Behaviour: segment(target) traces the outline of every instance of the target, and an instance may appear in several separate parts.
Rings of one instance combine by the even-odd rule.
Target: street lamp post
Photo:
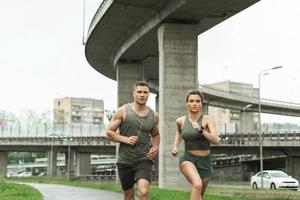
[[[261,182],[261,188],[263,189],[264,185],[263,187],[263,142],[262,138],[261,121],[261,102],[260,98],[261,82],[261,77],[269,74],[269,70],[270,71],[282,68],[282,66],[277,66],[275,67],[274,67],[267,69],[264,70],[259,73],[259,87],[258,100],[258,104],[259,116],[258,114],[259,120],[258,119],[259,123],[259,135],[260,153],[260,164]]]
[[[245,110],[248,108],[252,107],[252,104],[247,104],[249,105],[244,106],[242,110],[243,110],[243,134],[246,133],[246,129],[245,116]]]

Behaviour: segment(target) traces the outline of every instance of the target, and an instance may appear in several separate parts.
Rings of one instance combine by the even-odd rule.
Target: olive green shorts
[[[194,155],[187,151],[186,151],[184,155],[181,157],[179,161],[179,166],[182,162],[187,161],[189,161],[193,163],[196,167],[201,178],[202,177],[208,177],[212,176],[213,172],[211,156],[210,154],[206,156],[198,156]]]

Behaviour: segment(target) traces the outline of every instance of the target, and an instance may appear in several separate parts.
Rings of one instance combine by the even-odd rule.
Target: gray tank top
[[[185,119],[184,124],[182,128],[182,132],[181,135],[185,142],[185,150],[209,150],[210,148],[210,142],[204,137],[202,133],[200,134],[193,128],[191,123],[188,118],[188,116],[186,116]],[[202,121],[203,117],[201,114],[201,117],[196,121],[200,124],[202,124]]]
[[[133,145],[126,144],[124,143],[120,143],[117,163],[122,164],[133,164],[142,160],[147,160],[147,154],[149,151],[151,143],[151,132],[153,128],[154,124],[154,111],[148,107],[148,114],[144,117],[137,115],[133,110],[130,104],[125,105],[126,114],[125,119],[120,126],[119,130],[120,134],[128,137],[133,136],[138,136],[138,141]]]

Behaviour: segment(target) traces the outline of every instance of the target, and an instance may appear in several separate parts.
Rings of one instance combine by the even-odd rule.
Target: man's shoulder
[[[124,105],[120,107],[117,109],[115,114],[117,115],[115,116],[122,116],[122,117],[126,114],[126,110],[127,104],[124,104]]]

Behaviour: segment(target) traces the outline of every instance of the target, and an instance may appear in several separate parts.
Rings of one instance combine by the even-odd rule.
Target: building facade
[[[104,112],[104,104],[103,100],[98,99],[84,98],[66,97],[64,98],[59,98],[54,100],[54,124],[63,124],[67,126],[74,124],[80,123],[83,124],[103,124]]]

